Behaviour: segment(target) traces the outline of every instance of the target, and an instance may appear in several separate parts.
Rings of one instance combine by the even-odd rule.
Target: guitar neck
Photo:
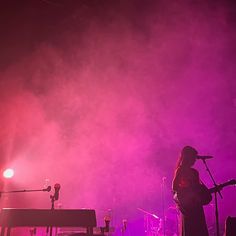
[[[209,189],[210,192],[213,193],[218,191],[222,189],[227,186],[232,185],[236,185],[236,180],[233,179],[233,180],[228,181],[224,183],[218,185],[214,187]]]

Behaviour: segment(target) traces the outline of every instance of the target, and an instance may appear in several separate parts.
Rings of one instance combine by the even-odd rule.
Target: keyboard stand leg
[[[87,235],[92,236],[93,236],[93,228],[91,227],[87,227]]]
[[[4,236],[5,234],[5,227],[2,227],[1,230],[1,236]]]
[[[11,228],[9,226],[7,229],[7,236],[10,236]]]

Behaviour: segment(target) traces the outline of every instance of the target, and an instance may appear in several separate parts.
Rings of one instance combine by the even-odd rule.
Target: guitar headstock
[[[236,180],[235,179],[231,179],[233,180],[230,180],[224,183],[217,185],[214,187],[210,189],[210,191],[211,193],[220,191],[225,187],[231,185],[236,185]]]
[[[229,185],[236,185],[236,180],[234,179],[230,180],[227,182]]]

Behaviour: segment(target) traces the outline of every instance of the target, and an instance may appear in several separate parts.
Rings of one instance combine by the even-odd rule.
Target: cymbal
[[[147,211],[141,208],[137,208],[138,210],[148,215],[150,215],[155,218],[158,219],[160,218],[157,216],[157,215]]]

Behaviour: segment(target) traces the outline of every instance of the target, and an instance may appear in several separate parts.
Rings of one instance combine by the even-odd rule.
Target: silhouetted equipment
[[[227,217],[225,227],[225,236],[235,236],[236,234],[236,217],[229,217],[231,216]]]
[[[7,208],[3,208],[0,213],[0,226],[2,227],[1,232],[1,236],[4,236],[7,231],[7,236],[11,236],[10,235],[11,228],[18,227],[42,227],[46,226],[51,227],[82,227],[86,228],[86,235],[93,235],[93,227],[96,227],[97,222],[96,221],[96,217],[95,210],[87,209],[56,209],[52,210],[44,209],[21,209]]]

